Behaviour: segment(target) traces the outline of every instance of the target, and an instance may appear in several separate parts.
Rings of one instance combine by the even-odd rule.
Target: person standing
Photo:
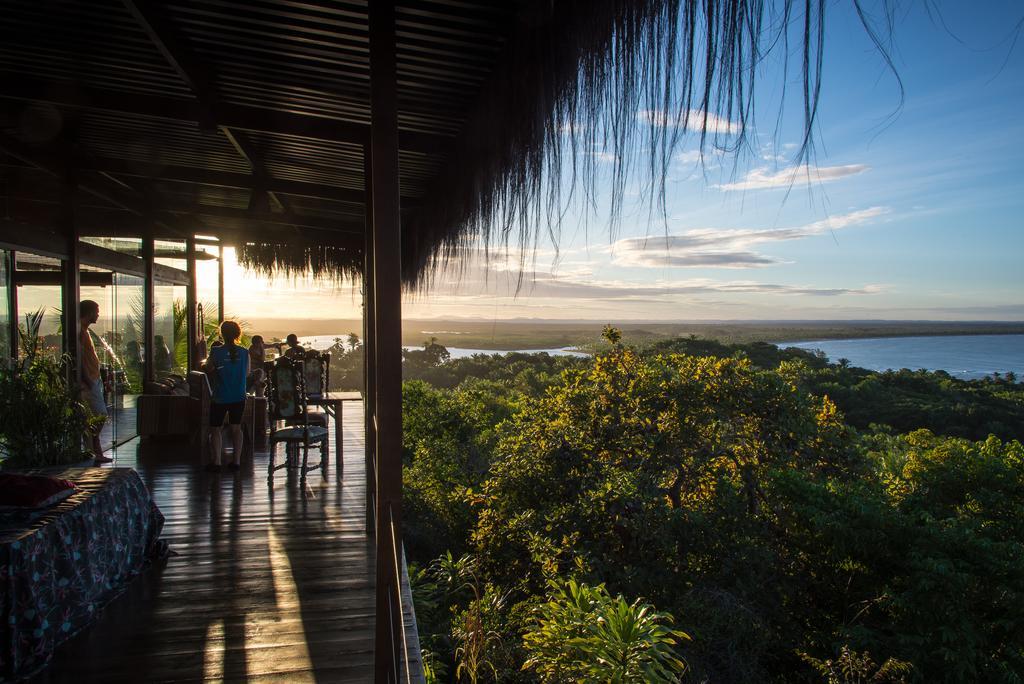
[[[100,434],[107,417],[107,411],[100,371],[100,362],[88,327],[97,322],[99,317],[99,304],[92,300],[82,300],[79,307],[80,317],[80,333],[79,344],[81,356],[81,399],[90,414],[97,419],[90,427],[86,437],[89,441],[95,464],[111,462],[112,458],[103,454],[100,438]]]
[[[249,352],[237,344],[241,334],[240,324],[226,319],[219,328],[224,345],[211,348],[206,367],[213,390],[212,403],[210,409],[210,425],[212,429],[212,460],[207,466],[207,471],[220,472],[223,445],[222,430],[226,418],[230,426],[233,449],[233,461],[227,466],[231,470],[238,470],[242,447],[241,421],[245,404],[246,383],[249,367]]]

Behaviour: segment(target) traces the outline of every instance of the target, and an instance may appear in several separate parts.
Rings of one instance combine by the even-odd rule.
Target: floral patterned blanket
[[[0,513],[0,677],[5,680],[18,679],[45,665],[58,645],[94,621],[100,608],[117,596],[148,561],[166,551],[158,539],[165,520],[134,469],[75,468],[37,473],[72,480],[80,491],[49,509]]]

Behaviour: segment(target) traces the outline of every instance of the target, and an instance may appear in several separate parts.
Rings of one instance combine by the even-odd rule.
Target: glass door
[[[99,357],[108,417],[101,433],[101,443],[104,450],[128,441],[137,435],[136,418],[137,397],[143,391],[143,304],[144,290],[142,277],[118,273],[109,273],[110,285],[94,286],[81,285],[81,298],[96,301],[100,307],[100,318],[91,328],[92,341]]]
[[[112,273],[83,268],[83,273],[87,272],[96,278],[91,285],[81,284],[80,289],[80,301],[95,301],[99,309],[99,316],[96,322],[89,327],[89,333],[99,360],[100,375],[108,418],[100,432],[100,441],[102,449],[107,450],[116,443],[116,430],[114,416],[117,404],[117,380],[120,372],[121,362],[116,352],[116,337],[114,332],[115,302]],[[105,284],[100,284],[99,280],[105,280]]]
[[[144,333],[144,278],[115,272],[114,277],[114,347],[120,362],[120,373],[115,384],[115,403],[112,418],[115,427],[116,443],[121,444],[137,435],[136,413],[138,396],[143,393]]]

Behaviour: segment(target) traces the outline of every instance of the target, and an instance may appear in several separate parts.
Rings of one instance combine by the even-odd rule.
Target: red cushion
[[[71,481],[50,477],[6,473],[0,475],[0,506],[13,507],[38,508],[50,506],[70,496],[77,488]]]

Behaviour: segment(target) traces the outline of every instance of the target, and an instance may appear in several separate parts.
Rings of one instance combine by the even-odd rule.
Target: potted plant
[[[67,357],[56,358],[43,352],[39,330],[44,311],[40,310],[26,316],[25,326],[19,326],[21,359],[6,359],[0,362],[0,442],[4,452],[3,469],[25,469],[64,465],[81,462],[89,456],[83,446],[83,438],[93,421],[79,402],[78,387],[68,387]]]

